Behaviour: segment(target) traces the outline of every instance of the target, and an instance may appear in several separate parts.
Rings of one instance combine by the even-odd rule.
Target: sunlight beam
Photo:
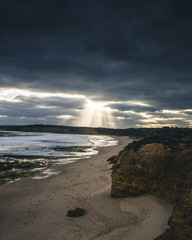
[[[88,99],[87,98],[87,103],[85,104],[85,108],[82,110],[78,121],[75,122],[75,125],[91,127],[104,127],[115,128],[116,124],[115,125],[115,120],[112,113],[113,111],[114,110],[107,106],[107,102],[95,102]]]

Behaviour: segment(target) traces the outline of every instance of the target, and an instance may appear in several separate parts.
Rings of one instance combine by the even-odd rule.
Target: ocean
[[[115,146],[119,142],[113,138],[108,136],[88,135],[66,134],[45,133],[27,132],[16,132],[0,131],[0,163],[4,162],[3,168],[8,163],[13,162],[15,165],[15,162],[26,162],[30,163],[35,162],[43,162],[47,166],[51,166],[55,164],[64,164],[73,162],[85,158],[89,158],[93,155],[97,154],[98,152],[97,148],[100,147]]]

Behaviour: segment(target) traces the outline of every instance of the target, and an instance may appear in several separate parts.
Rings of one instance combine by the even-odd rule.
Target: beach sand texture
[[[89,159],[81,160],[75,163],[63,165],[58,165],[53,167],[55,171],[60,171],[60,174],[44,179],[38,180],[30,178],[22,179],[13,183],[0,186],[0,239],[3,240],[88,240],[94,239],[101,240],[151,240],[165,231],[167,226],[166,223],[172,211],[172,207],[157,198],[153,196],[143,196],[135,198],[114,199],[110,197],[111,183],[111,166],[106,160],[111,156],[115,155],[127,145],[132,139],[125,137],[118,137],[119,143],[117,146],[99,148],[99,154],[93,156]],[[83,217],[71,218],[66,216],[68,210],[76,207],[84,208],[86,213]]]

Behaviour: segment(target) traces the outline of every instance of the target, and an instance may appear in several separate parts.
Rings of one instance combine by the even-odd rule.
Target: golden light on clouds
[[[38,92],[30,90],[25,90],[17,88],[0,88],[0,101],[2,102],[2,106],[0,114],[0,119],[4,125],[8,121],[12,124],[11,120],[14,115],[13,113],[15,108],[15,117],[13,122],[18,119],[23,121],[17,123],[21,124],[36,123],[40,122],[46,124],[50,122],[56,124],[70,125],[90,127],[123,128],[125,127],[157,127],[168,126],[172,127],[179,126],[185,126],[192,127],[192,109],[189,108],[185,109],[156,109],[150,104],[143,101],[132,100],[118,101],[94,101],[90,98],[82,94],[73,94],[58,92]],[[17,115],[19,111],[21,115]]]
[[[114,111],[109,107],[108,107],[106,102],[97,102],[87,99],[87,103],[85,105],[84,109],[81,111],[79,120],[75,123],[80,126],[97,127],[104,127],[115,128],[115,120],[112,113]]]
[[[32,97],[42,98],[51,97],[69,98],[74,99],[83,99],[87,98],[83,95],[77,94],[73,94],[49,92],[38,92],[26,90],[23,90],[15,88],[0,88],[0,100],[2,100],[12,102],[20,102],[21,100],[16,98],[19,96]]]
[[[151,105],[145,102],[133,100],[129,100],[131,101],[109,101],[106,103],[111,104],[123,104],[135,106],[140,106],[147,107],[151,106]]]
[[[59,119],[63,119],[67,120],[75,118],[74,116],[68,115],[59,115],[55,117]]]

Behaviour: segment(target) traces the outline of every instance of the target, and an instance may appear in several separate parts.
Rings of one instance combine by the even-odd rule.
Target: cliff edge
[[[168,223],[170,227],[164,234],[156,238],[156,240],[187,240],[192,239],[192,140],[191,133],[183,135],[182,132],[176,132],[172,129],[168,129],[162,131],[155,135],[147,137],[143,139],[130,144],[115,157],[110,161],[113,161],[112,182],[111,197],[121,197],[134,196],[146,193],[151,193],[156,195],[168,202],[174,205],[173,211]]]

